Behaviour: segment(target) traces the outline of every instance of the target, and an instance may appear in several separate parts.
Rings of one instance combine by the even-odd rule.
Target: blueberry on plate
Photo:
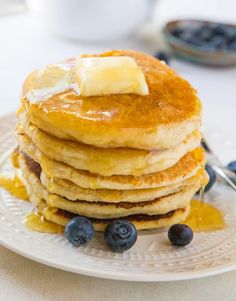
[[[127,250],[131,248],[135,243],[137,239],[137,231],[135,227],[132,223],[127,220],[116,220],[107,225],[104,234],[104,238],[107,244],[111,249],[112,250],[116,252],[122,252]]]
[[[159,51],[155,53],[154,56],[156,58],[162,61],[165,61],[167,65],[170,59],[170,57],[166,52],[162,51]]]
[[[236,173],[236,161],[231,161],[233,162],[228,163],[227,168],[233,172]]]
[[[216,174],[215,172],[209,164],[206,164],[205,169],[207,172],[209,176],[209,181],[207,185],[206,186],[204,191],[206,192],[210,190],[214,184],[216,180]]]
[[[89,219],[85,217],[81,216],[79,216],[70,220],[70,222],[66,225],[65,232],[66,237],[70,243],[71,242],[75,247],[78,247],[87,244],[94,236],[94,230],[93,225]]]
[[[184,224],[176,224],[172,226],[171,226],[168,232],[168,238],[172,245],[177,246],[185,246],[189,244],[192,241],[193,237],[193,233],[192,229],[188,226]]]

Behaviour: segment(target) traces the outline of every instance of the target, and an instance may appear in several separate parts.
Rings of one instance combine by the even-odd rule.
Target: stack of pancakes
[[[22,105],[18,112],[19,122],[17,130],[19,137],[19,162],[30,199],[45,219],[65,226],[70,219],[77,215],[87,216],[94,224],[95,230],[102,231],[111,220],[119,218],[131,220],[139,230],[168,226],[178,222],[184,221],[189,211],[190,202],[195,193],[208,181],[204,171],[205,159],[203,151],[200,146],[201,105],[195,91],[188,82],[179,76],[163,62],[138,52],[130,51],[109,51],[98,56],[131,56],[143,70],[149,90],[149,95],[145,96],[129,94],[83,97],[77,95],[70,83],[76,59],[70,59],[34,72],[28,77],[23,88]]]

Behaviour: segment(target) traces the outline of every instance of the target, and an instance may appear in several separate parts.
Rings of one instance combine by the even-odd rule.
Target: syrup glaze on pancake
[[[145,55],[139,52],[120,50],[116,50],[97,55],[100,56],[129,56],[135,59],[137,63],[143,70],[150,92],[149,96],[144,96],[129,94],[88,97],[82,97],[77,95],[72,89],[68,89],[62,92],[53,94],[51,97],[38,102],[30,102],[26,95],[35,87],[40,79],[40,72],[35,72],[26,80],[23,91],[22,100],[22,107],[18,114],[26,112],[30,121],[34,123],[40,128],[61,138],[75,140],[100,147],[127,147],[144,149],[163,148],[168,148],[179,143],[190,133],[199,128],[200,124],[201,104],[197,97],[196,92],[187,81],[179,76],[163,62],[157,60],[151,56]],[[73,59],[71,63],[73,66]]]

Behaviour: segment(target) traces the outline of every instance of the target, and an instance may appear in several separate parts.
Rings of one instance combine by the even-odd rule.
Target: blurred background
[[[32,70],[67,57],[76,56],[82,53],[93,53],[115,48],[137,49],[162,58],[197,88],[204,105],[204,117],[207,121],[207,127],[218,127],[221,119],[227,120],[231,113],[233,119],[232,105],[235,109],[236,51],[236,33],[235,29],[236,19],[236,0],[132,0],[9,0],[0,0],[0,79],[1,87],[0,110],[1,115],[15,110],[19,103],[22,84],[25,78]],[[209,21],[217,23],[202,23],[202,21]],[[229,24],[229,27],[221,23]],[[223,122],[219,126],[223,127]]]

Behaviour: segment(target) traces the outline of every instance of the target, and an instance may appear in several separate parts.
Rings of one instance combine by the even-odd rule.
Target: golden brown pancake
[[[137,215],[125,217],[125,219],[131,221],[135,226],[137,230],[141,230],[156,229],[161,228],[168,227],[174,224],[182,222],[186,219],[191,207],[187,207],[180,209],[176,210],[163,215],[147,216],[149,215]],[[32,201],[38,209],[39,212],[45,219],[54,223],[65,227],[70,220],[77,215],[71,213],[57,208],[49,208],[44,200],[39,198],[35,195],[31,194],[31,199]],[[113,219],[105,219],[107,220],[99,219],[93,219],[91,218],[95,231],[104,231],[106,227],[109,223],[113,221]]]
[[[163,215],[148,216],[146,215],[137,215],[125,217],[125,219],[131,221],[135,226],[137,230],[141,230],[156,229],[170,226],[174,224],[182,222],[186,219],[189,212],[189,207],[176,210]],[[47,209],[43,210],[42,214],[46,220],[51,221],[62,226],[66,226],[70,219],[77,215],[68,214],[69,212],[62,210],[53,208],[54,210]],[[108,219],[104,220],[100,219],[91,219],[94,226],[95,231],[104,231],[106,227],[109,223],[113,221],[112,219]]]
[[[163,171],[145,175],[139,177],[131,176],[126,176],[116,175],[108,177],[92,174],[86,171],[79,170],[54,160],[51,160],[40,152],[26,135],[22,134],[19,137],[20,150],[24,152],[40,165],[43,170],[48,176],[69,180],[80,187],[94,189],[116,189],[120,190],[139,189],[154,188],[176,184],[197,174],[198,171],[204,167],[205,163],[205,156],[202,148],[196,148],[194,151],[187,154],[175,165]]]
[[[70,77],[75,60],[71,59],[52,66],[48,66],[46,70],[39,70],[32,73],[25,82],[22,97],[22,106],[18,113],[20,117],[25,115],[27,119],[46,132],[63,139],[78,141],[83,143],[106,148],[126,147],[140,149],[168,149],[179,144],[191,133],[200,127],[201,104],[195,91],[188,82],[178,75],[164,63],[152,57],[139,52],[126,50],[116,50],[97,55],[102,57],[111,56],[131,56],[143,70],[149,89],[150,94],[145,96],[130,94],[84,97],[77,95],[72,88],[64,86],[60,82],[65,78]],[[46,95],[38,101],[31,97],[35,90],[43,88],[45,92],[53,81],[54,86],[65,89],[61,92],[55,92],[50,96]]]
[[[42,183],[50,193],[59,195],[68,199],[72,201],[83,200],[90,202],[121,203],[119,202],[135,203],[149,201],[168,195],[172,193],[176,193],[184,189],[190,188],[198,182],[201,183],[202,179],[203,170],[200,170],[196,175],[190,178],[178,183],[172,185],[154,188],[146,189],[123,190],[101,189],[93,189],[83,188],[76,185],[70,181],[48,176],[43,172],[41,174],[41,181]]]
[[[18,133],[26,133],[31,138],[33,142],[40,151],[51,159],[64,163],[78,169],[105,176],[110,176],[115,174],[120,175],[133,175],[137,176],[160,171],[166,169],[175,164],[188,152],[193,150],[200,144],[201,136],[198,130],[192,133],[179,145],[167,150],[152,150],[154,151],[129,149],[125,148],[109,149],[99,148],[75,142],[60,139],[46,133],[32,124],[27,123],[23,125],[24,128],[18,125]]]

